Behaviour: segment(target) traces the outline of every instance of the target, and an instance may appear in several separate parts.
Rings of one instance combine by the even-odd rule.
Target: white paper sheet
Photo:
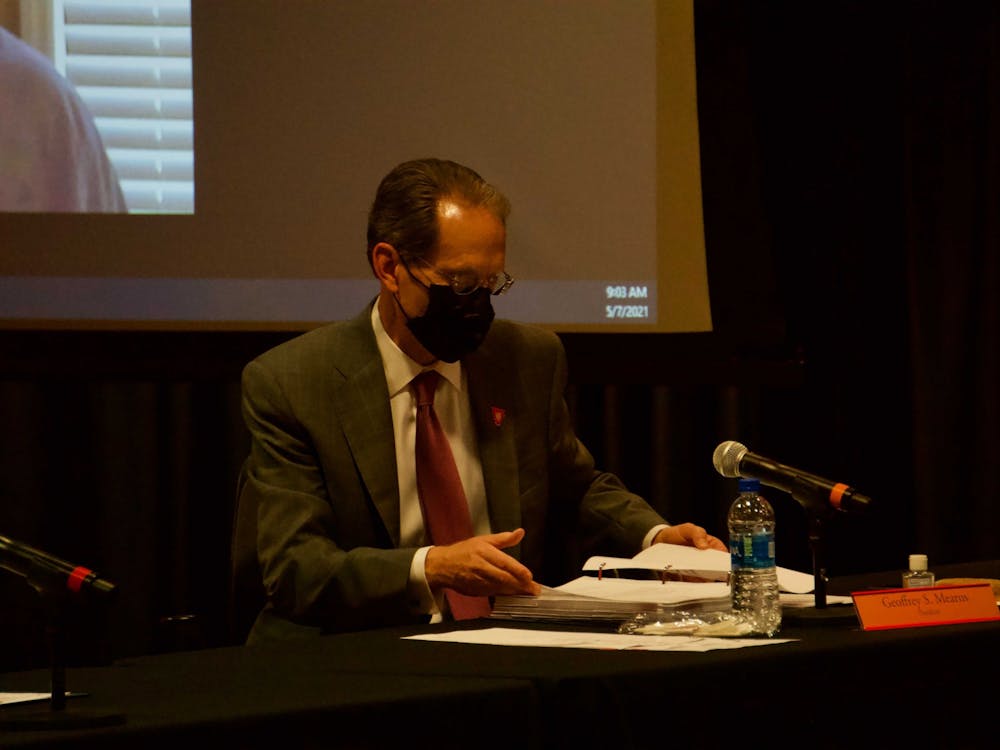
[[[729,573],[731,566],[730,554],[719,550],[709,549],[701,550],[690,546],[661,543],[651,546],[630,559],[596,556],[589,559],[583,566],[584,571],[594,571],[602,568],[610,570],[617,568],[647,569],[657,571],[666,569],[670,571],[713,574],[720,577]],[[777,566],[779,586],[782,590],[790,593],[803,594],[812,592],[814,588],[814,579],[813,575]]]
[[[44,700],[48,700],[52,697],[50,692],[41,693],[33,692],[0,692],[0,705],[4,705],[11,704]],[[67,692],[67,696],[71,695]]]
[[[763,638],[714,638],[679,635],[660,636],[538,630],[510,628],[487,628],[475,630],[464,630],[403,637],[412,640],[488,645],[574,648],[608,650],[671,651],[705,652],[710,650],[765,646],[791,642],[797,639]]]
[[[666,604],[684,602],[698,599],[725,598],[729,597],[729,588],[726,583],[716,582],[694,582],[642,580],[608,578],[601,580],[592,576],[581,576],[554,589],[553,591],[620,601],[636,601],[659,602]]]

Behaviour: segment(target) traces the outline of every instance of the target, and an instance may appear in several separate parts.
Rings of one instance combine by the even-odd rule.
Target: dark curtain
[[[273,334],[251,337],[241,334],[46,333],[8,332],[4,335],[4,376],[0,381],[0,409],[5,427],[0,435],[0,534],[99,573],[119,588],[111,603],[80,601],[62,605],[69,623],[65,633],[70,664],[101,663],[117,656],[145,653],[186,645],[221,644],[227,639],[228,543],[237,473],[249,445],[239,412],[239,372],[241,363],[277,340]],[[47,664],[48,645],[44,630],[48,605],[19,577],[0,574],[0,671]]]
[[[913,366],[911,386],[913,395],[917,538],[938,558],[994,559],[1000,551],[994,461],[1000,450],[1000,216],[1000,6],[990,2],[932,6],[938,12],[917,14],[906,23],[903,41],[905,76],[901,87],[903,104],[902,141],[909,324]]]
[[[992,457],[998,452],[998,127],[998,12],[994,2],[738,2],[695,0],[705,226],[715,334],[657,341],[566,335],[573,382],[569,400],[581,435],[603,465],[618,472],[672,520],[695,520],[721,533],[733,487],[711,470],[711,451],[720,440],[738,439],[756,452],[855,486],[877,502],[868,518],[836,514],[825,520],[826,558],[831,575],[903,567],[908,552],[927,552],[932,564],[997,557]],[[94,662],[176,646],[225,643],[228,547],[235,480],[248,443],[239,413],[239,371],[248,359],[291,334],[0,332],[0,533],[105,574],[120,586],[111,606],[75,608],[69,638],[75,662]],[[40,599],[15,575],[0,575],[0,671],[46,664]],[[779,512],[778,564],[809,570],[804,509],[776,490],[768,493]],[[162,617],[196,614],[195,627],[162,625]]]
[[[989,1],[797,2],[738,3],[697,0],[696,11],[706,222],[715,306],[719,289],[748,276],[727,221],[746,224],[745,201],[765,219],[768,250],[746,252],[752,263],[773,263],[774,285],[789,341],[804,360],[804,384],[795,397],[770,404],[758,417],[767,442],[756,451],[856,486],[876,499],[877,511],[869,520],[833,519],[829,555],[834,573],[874,565],[899,568],[908,552],[928,552],[932,563],[997,557],[996,512],[991,490],[998,444],[998,235],[998,105],[999,5]],[[759,288],[742,287],[751,299]]]

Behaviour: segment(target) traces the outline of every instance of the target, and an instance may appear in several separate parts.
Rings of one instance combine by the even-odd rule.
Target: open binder
[[[630,559],[596,556],[589,559],[583,566],[584,571],[619,573],[626,571],[651,571],[669,578],[680,578],[727,582],[731,566],[731,558],[728,552],[711,549],[702,550],[690,546],[660,543],[651,546]],[[806,594],[813,591],[815,582],[813,575],[778,566],[777,574],[780,591],[795,594]]]
[[[559,587],[543,587],[539,596],[508,595],[495,597],[492,618],[499,619],[568,622],[619,622],[642,612],[703,614],[729,610],[731,606],[729,585],[730,557],[728,553],[715,550],[702,550],[687,546],[661,543],[652,546],[632,558],[592,557],[583,566],[583,575]],[[778,579],[784,604],[795,604],[796,598],[813,591],[814,579],[809,574],[778,567]]]

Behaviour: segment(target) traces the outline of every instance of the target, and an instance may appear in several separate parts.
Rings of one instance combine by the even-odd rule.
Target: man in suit
[[[269,602],[251,631],[250,642],[302,633],[358,629],[447,618],[459,607],[450,597],[457,592],[480,603],[497,594],[538,594],[538,580],[553,586],[578,569],[585,553],[631,556],[655,541],[725,549],[723,543],[695,524],[668,525],[645,501],[627,490],[616,476],[596,470],[591,456],[574,434],[563,395],[567,375],[563,349],[556,335],[535,327],[494,319],[490,296],[504,293],[514,281],[504,271],[508,199],[471,169],[447,160],[423,159],[397,165],[381,182],[369,215],[367,256],[381,287],[377,299],[354,320],[323,326],[274,348],[246,366],[243,377],[244,413],[252,438],[243,494],[257,511],[257,554]],[[461,481],[461,513],[469,530],[443,542],[432,538],[427,507],[437,500],[418,475],[415,376],[435,369],[433,407],[450,445],[435,454],[451,453]]]

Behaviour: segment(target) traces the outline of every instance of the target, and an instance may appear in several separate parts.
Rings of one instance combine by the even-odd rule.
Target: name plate
[[[968,584],[877,590],[851,593],[854,603],[863,630],[875,630],[1000,620],[1000,611],[989,582]]]

